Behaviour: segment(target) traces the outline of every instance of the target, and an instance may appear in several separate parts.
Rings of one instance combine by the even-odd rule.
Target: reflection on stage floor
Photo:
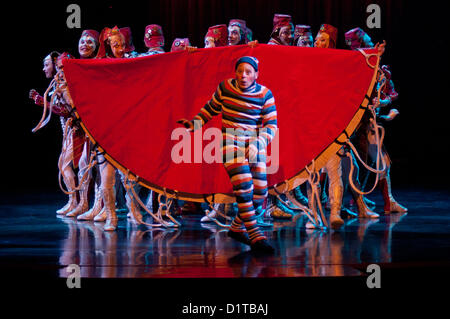
[[[345,220],[345,224],[340,231],[309,230],[304,227],[307,220],[306,216],[298,214],[290,221],[273,221],[273,228],[265,228],[265,233],[277,252],[271,256],[254,256],[248,247],[227,237],[226,230],[213,223],[200,223],[201,215],[176,216],[183,225],[179,228],[153,228],[132,225],[124,213],[119,216],[119,229],[114,232],[104,232],[102,223],[79,221],[68,217],[57,218],[54,212],[65,199],[58,194],[39,194],[26,197],[10,197],[1,205],[0,232],[1,247],[0,254],[0,264],[7,265],[55,266],[55,276],[68,277],[67,266],[73,264],[80,265],[81,277],[100,278],[209,278],[361,276],[367,275],[365,266],[372,263],[388,265],[423,262],[448,262],[449,240],[449,199],[447,192],[429,192],[425,203],[419,200],[419,191],[398,191],[398,198],[409,207],[409,213],[384,215],[375,220],[354,218]]]

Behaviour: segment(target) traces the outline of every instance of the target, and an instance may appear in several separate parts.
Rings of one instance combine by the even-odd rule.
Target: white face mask
[[[88,35],[85,35],[81,37],[79,41],[78,48],[79,53],[82,58],[86,58],[92,56],[94,53],[96,48],[96,44],[95,39]]]
[[[229,45],[237,45],[241,41],[241,37],[240,28],[237,26],[230,26],[228,29],[228,41]]]

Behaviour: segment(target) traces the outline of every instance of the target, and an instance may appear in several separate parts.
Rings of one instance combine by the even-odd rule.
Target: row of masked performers
[[[52,113],[60,117],[63,135],[63,145],[59,160],[60,178],[65,184],[64,192],[68,194],[68,203],[57,211],[58,215],[76,218],[81,220],[105,221],[104,231],[116,230],[118,221],[115,207],[120,201],[117,190],[122,184],[124,189],[129,189],[126,176],[114,168],[87,138],[72,111],[70,100],[64,80],[62,60],[73,58],[69,53],[51,52],[43,61],[45,75],[51,82],[43,97],[35,90],[30,90],[30,97],[37,104],[50,109]],[[332,228],[339,229],[344,223],[341,213],[362,218],[378,218],[379,214],[373,211],[375,204],[366,198],[363,191],[366,186],[370,170],[363,167],[359,171],[355,153],[366,163],[379,162],[381,156],[386,167],[381,173],[377,174],[376,182],[383,195],[385,213],[408,211],[394,199],[391,189],[390,172],[391,162],[384,146],[378,145],[380,140],[377,132],[383,121],[391,121],[399,112],[392,107],[392,103],[398,96],[394,88],[389,67],[384,64],[379,70],[377,87],[374,91],[371,102],[376,108],[376,113],[366,112],[352,140],[357,150],[349,150],[344,147],[330,158],[321,173],[322,189],[322,201],[330,211],[329,223]],[[83,30],[78,43],[79,59],[128,58],[164,53],[165,42],[161,26],[153,24],[145,28],[144,41],[148,51],[138,54],[133,46],[130,28],[105,28],[99,33],[94,30]],[[273,20],[273,28],[268,44],[324,48],[336,48],[338,29],[331,25],[323,23],[314,39],[310,26],[293,24],[291,16],[277,13]],[[310,187],[300,186],[285,194],[264,196],[255,207],[257,226],[272,226],[268,219],[291,219],[301,207],[307,207],[311,202],[311,194]],[[210,27],[205,36],[204,48],[244,44],[255,45],[251,31],[244,20],[231,19],[228,26],[223,24]],[[175,205],[170,206],[180,211],[201,210],[206,214],[200,221],[205,222],[216,221],[219,212],[226,216],[239,215],[239,208],[237,204],[216,205],[212,206],[188,202],[175,201]],[[374,45],[368,34],[358,27],[345,33],[346,44],[352,50],[375,47],[382,56],[386,43]],[[125,201],[131,220],[137,223],[143,223],[142,206],[129,191],[125,191]],[[165,196],[155,196],[151,191],[145,205],[147,210],[168,209]],[[177,38],[172,42],[171,51],[182,50],[195,50],[188,38]],[[349,187],[357,212],[353,213],[349,208],[343,208],[343,194]],[[93,206],[89,207],[89,185],[95,176]],[[252,228],[251,239],[264,238],[256,228]],[[242,230],[244,220],[239,220],[231,228]],[[353,165],[357,172],[349,179],[348,169]],[[45,125],[45,121],[41,120],[35,130]],[[313,223],[309,222],[306,227],[318,227]],[[139,193],[135,186],[132,193]],[[328,195],[325,191],[328,185]]]

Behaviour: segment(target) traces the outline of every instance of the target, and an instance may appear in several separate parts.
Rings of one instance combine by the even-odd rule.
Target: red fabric
[[[253,49],[246,45],[231,46],[197,50],[193,53],[181,51],[131,59],[73,60],[64,60],[64,69],[70,93],[77,111],[90,134],[111,157],[135,174],[149,182],[169,189],[198,194],[223,193],[233,193],[229,179],[222,163],[185,163],[175,164],[171,159],[171,149],[179,140],[171,140],[172,130],[181,126],[175,122],[180,118],[192,119],[210,98],[221,81],[234,76],[234,65],[237,59],[245,55],[255,56],[260,62],[259,83],[266,86],[273,92],[278,112],[279,162],[280,166],[277,172],[268,176],[269,186],[294,176],[329,146],[347,126],[361,104],[370,85],[374,70],[368,67],[364,56],[359,51],[278,46],[259,44]],[[214,126],[221,128],[221,116],[210,121],[203,129]],[[203,148],[211,142],[203,141]]]

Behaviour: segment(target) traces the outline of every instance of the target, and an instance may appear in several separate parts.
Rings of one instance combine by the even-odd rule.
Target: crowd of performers
[[[170,211],[202,210],[205,214],[201,222],[215,222],[220,215],[225,217],[235,216],[229,226],[229,236],[250,245],[254,250],[273,251],[259,228],[270,226],[273,219],[291,219],[303,207],[311,206],[313,192],[309,184],[299,186],[293,190],[277,196],[268,194],[265,170],[265,155],[264,150],[276,131],[276,112],[270,90],[266,90],[259,106],[266,110],[262,117],[266,116],[265,124],[272,127],[271,133],[254,145],[244,146],[245,156],[253,152],[257,159],[256,164],[238,173],[224,163],[231,180],[238,181],[232,184],[238,203],[210,205],[173,200],[173,205],[168,205],[168,198],[149,191],[145,206],[132,195],[140,192],[135,184],[131,193],[127,177],[113,166],[96,147],[89,142],[72,111],[70,101],[63,75],[63,60],[75,58],[68,53],[51,52],[43,61],[45,76],[52,82],[43,96],[35,90],[30,90],[30,97],[35,104],[49,108],[53,114],[59,115],[63,133],[62,151],[58,162],[60,174],[67,190],[62,187],[68,198],[67,204],[56,212],[60,216],[105,223],[104,231],[115,231],[118,223],[117,212],[121,203],[126,203],[129,219],[138,224],[143,223],[145,212],[159,211],[170,216]],[[343,217],[380,218],[373,210],[376,204],[364,196],[370,172],[377,172],[375,182],[382,194],[385,214],[397,212],[402,213],[408,211],[394,199],[391,189],[390,170],[391,162],[384,146],[380,145],[380,132],[383,121],[391,121],[399,112],[391,106],[397,96],[388,65],[383,65],[378,73],[378,81],[371,98],[372,112],[367,111],[351,139],[356,149],[349,149],[346,145],[330,158],[320,173],[320,201],[330,212],[328,226],[338,230],[344,223]],[[78,43],[79,59],[130,58],[164,53],[165,40],[161,26],[154,24],[146,26],[144,40],[147,52],[137,53],[133,45],[130,28],[105,28],[99,33],[94,30],[83,30]],[[330,24],[322,24],[314,40],[311,27],[307,25],[294,25],[291,16],[283,14],[274,14],[273,28],[268,44],[320,48],[336,48],[338,29]],[[245,20],[231,19],[228,25],[223,24],[210,27],[204,38],[204,48],[243,44],[257,45]],[[384,53],[385,43],[374,45],[369,35],[359,27],[345,32],[345,42],[349,49],[354,50],[361,48],[377,48],[380,56]],[[213,116],[222,112],[226,115],[226,107],[217,103],[218,91],[195,118],[204,124]],[[239,72],[258,73],[258,61],[251,57],[244,57],[236,65],[236,79]],[[246,80],[230,82],[231,87],[235,86],[236,99],[246,84],[257,97],[264,87],[256,83],[257,75],[250,84]],[[184,50],[195,50],[188,38],[177,38],[172,42],[171,51]],[[92,207],[89,207],[89,187],[94,178],[94,198]],[[345,208],[343,204],[344,193],[348,188],[353,199]],[[240,183],[240,174],[252,174],[252,185],[248,186],[244,177]],[[181,124],[192,130],[194,121],[182,120]],[[309,220],[305,227],[320,227],[318,223]],[[358,168],[356,157],[368,165]],[[379,165],[371,171],[374,163],[384,162],[384,170]],[[350,167],[357,168],[349,179]],[[46,124],[42,119],[35,130]],[[349,206],[354,206],[357,212],[352,212]],[[220,85],[217,89],[230,89]]]

